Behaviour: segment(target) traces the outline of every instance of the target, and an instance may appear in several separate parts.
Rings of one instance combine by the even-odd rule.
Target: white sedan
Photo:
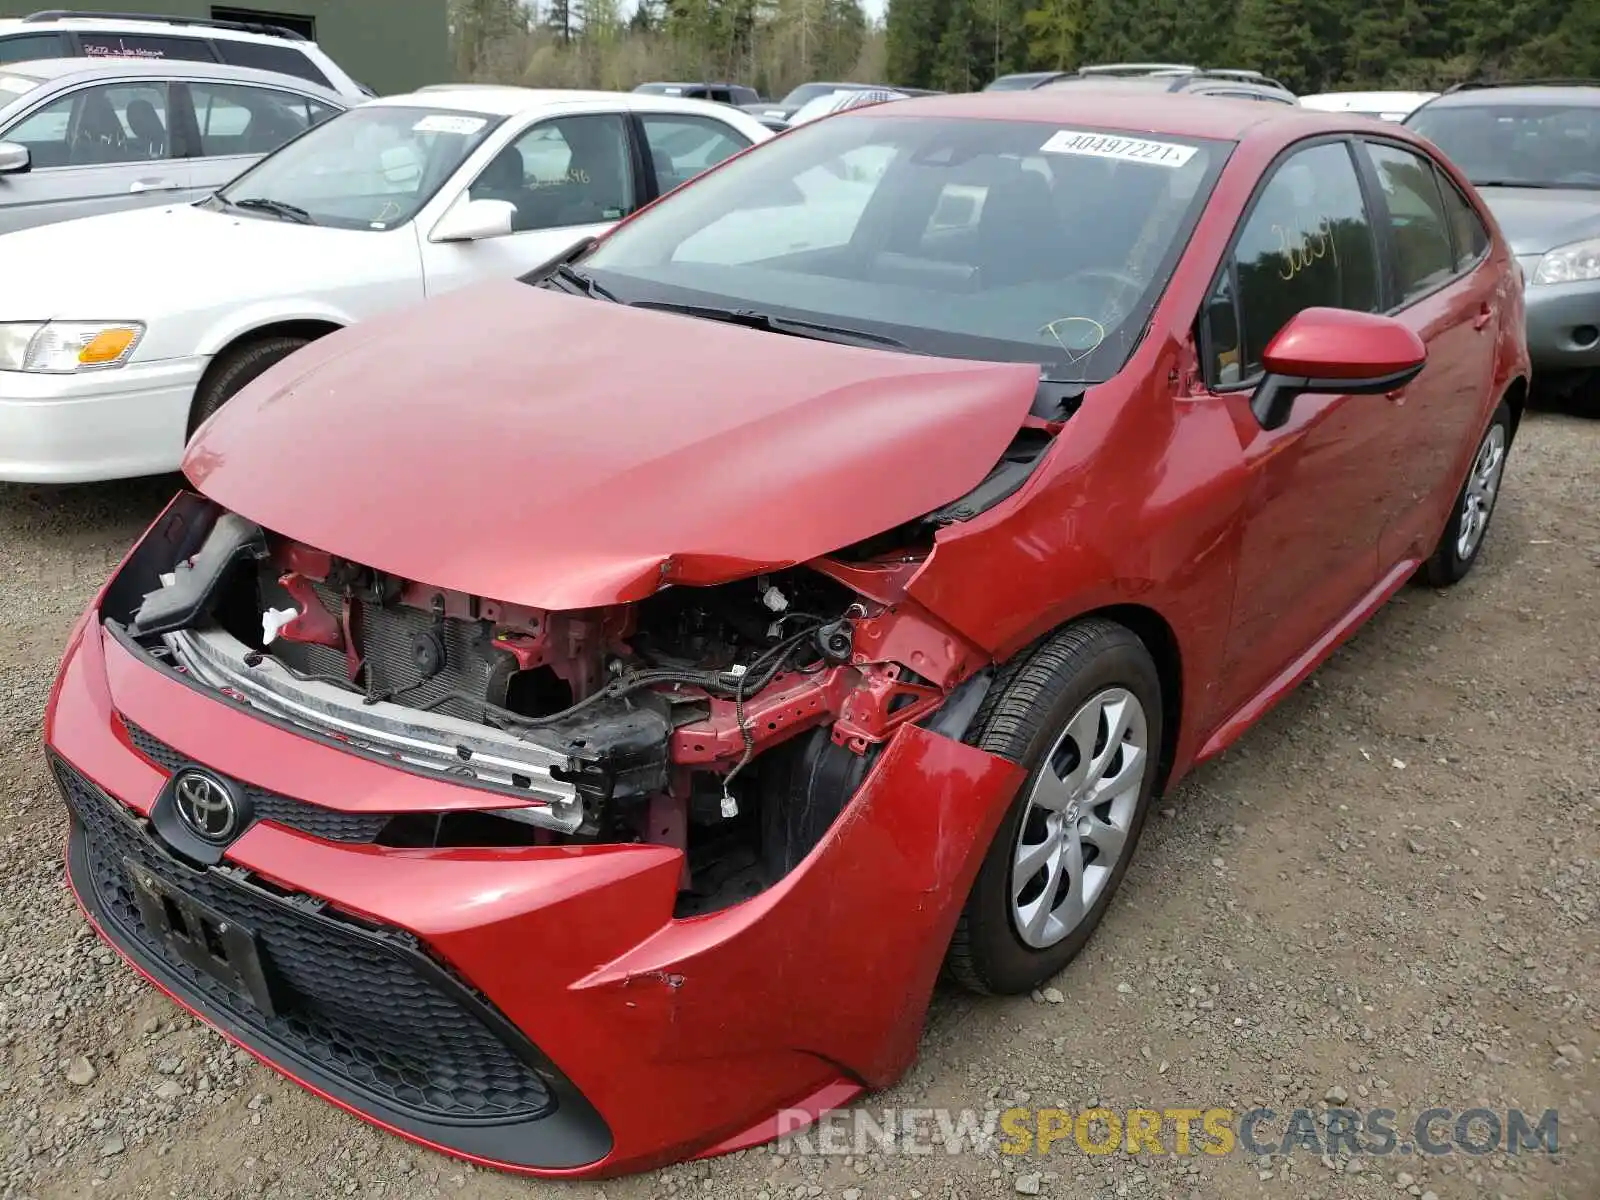
[[[649,95],[453,86],[369,102],[314,128],[197,204],[148,209],[68,221],[0,238],[0,481],[79,483],[173,471],[193,428],[266,368],[326,332],[482,278],[526,273],[717,162],[773,135],[753,117],[726,105]]]

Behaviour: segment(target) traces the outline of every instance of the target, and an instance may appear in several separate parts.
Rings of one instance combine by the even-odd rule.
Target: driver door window
[[[4,139],[29,148],[34,169],[74,166],[139,163],[168,159],[170,150],[167,83],[161,82],[140,83],[88,87],[58,98],[27,116],[4,133]]]
[[[469,187],[470,198],[506,201],[514,205],[513,232],[521,232],[608,223],[622,219],[636,204],[636,189],[631,169],[628,141],[622,116],[611,114],[586,114],[539,122],[501,151]]]
[[[1206,378],[1215,387],[1243,384],[1260,374],[1264,349],[1289,319],[1308,307],[1333,307],[1373,313],[1381,311],[1380,275],[1374,235],[1350,152],[1344,143],[1328,143],[1305,149],[1285,161],[1259,193],[1240,233],[1233,255],[1205,307]]]

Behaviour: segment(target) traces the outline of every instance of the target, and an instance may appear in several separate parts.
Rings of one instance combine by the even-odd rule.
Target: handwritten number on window
[[[1278,252],[1285,265],[1277,272],[1283,281],[1293,280],[1315,262],[1331,257],[1336,269],[1339,265],[1338,254],[1329,219],[1325,217],[1319,222],[1314,232],[1306,232],[1297,222],[1289,226],[1274,224],[1272,230],[1279,240]]]

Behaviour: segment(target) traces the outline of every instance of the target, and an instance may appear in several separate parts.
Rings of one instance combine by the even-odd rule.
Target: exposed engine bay
[[[511,845],[599,842],[667,844],[687,852],[679,908],[685,914],[723,908],[780,880],[822,839],[898,726],[933,719],[959,687],[968,719],[987,684],[987,656],[904,598],[905,585],[922,560],[915,550],[850,561],[841,556],[712,587],[668,587],[637,603],[563,612],[534,610],[402,579],[276,535],[193,494],[173,506],[185,529],[176,552],[148,538],[109,589],[102,615],[115,632],[164,668],[254,714],[350,750],[486,791],[482,810],[395,814],[376,839],[392,846]]]

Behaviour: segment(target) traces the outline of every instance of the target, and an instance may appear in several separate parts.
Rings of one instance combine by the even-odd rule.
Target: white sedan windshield
[[[321,124],[261,162],[218,193],[225,203],[259,208],[258,200],[300,211],[313,224],[384,231],[408,222],[503,119],[498,116],[392,105],[359,107]]]
[[[1230,146],[1224,142],[1006,121],[898,118],[889,106],[831,117],[790,132],[686,186],[617,230],[582,261],[581,268],[626,302],[675,303],[752,310],[876,333],[924,353],[1041,363],[1055,378],[1092,381],[1113,375],[1130,352],[1186,241]]]

